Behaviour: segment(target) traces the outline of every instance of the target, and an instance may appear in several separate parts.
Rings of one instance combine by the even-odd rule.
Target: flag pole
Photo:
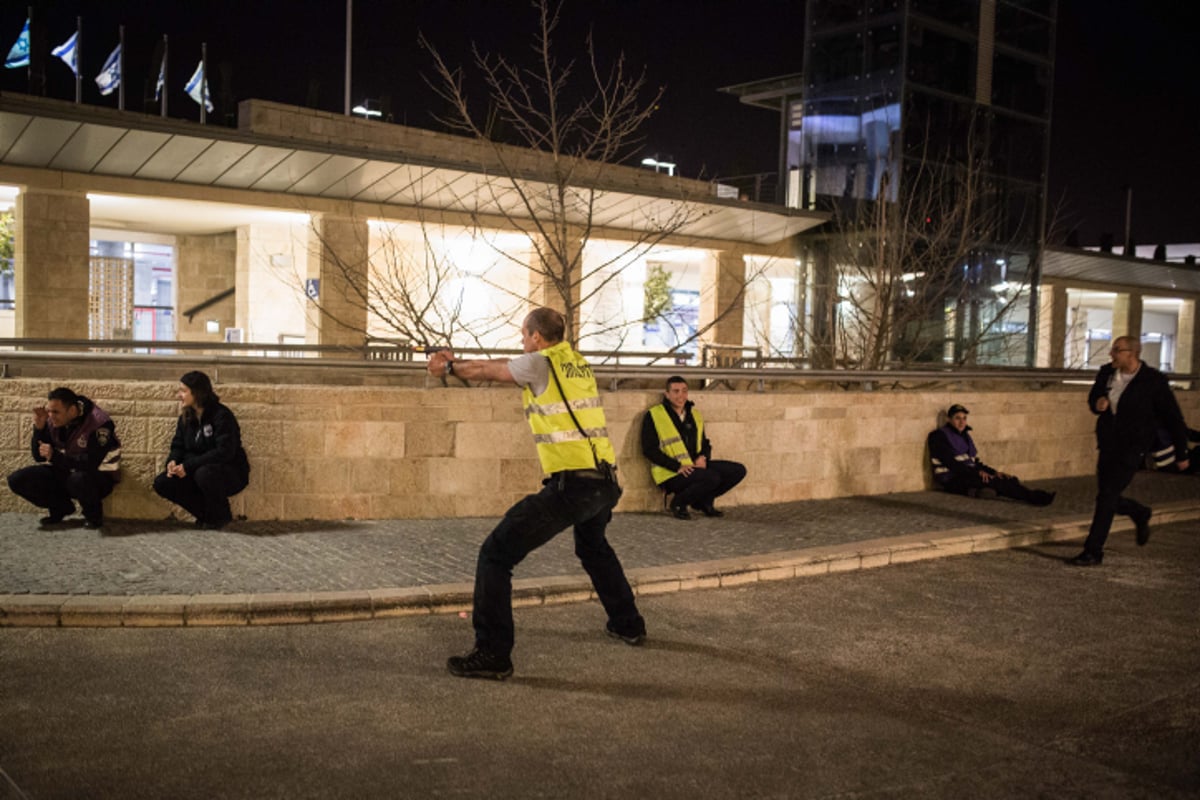
[[[200,104],[200,124],[206,124],[208,89],[207,60],[207,47],[206,43],[202,43],[201,81],[200,92],[201,99]]]
[[[166,119],[168,112],[168,35],[163,34],[163,54],[160,69],[162,80],[162,84],[160,102],[160,116]]]
[[[352,6],[353,0],[346,0],[346,27],[345,60],[344,105],[344,115],[350,116],[351,100],[350,96],[351,90],[352,44]]]
[[[75,48],[75,104],[81,104],[82,98],[82,17],[78,15]]]
[[[117,70],[118,68],[118,110],[124,111],[125,107],[125,82],[124,57],[125,53],[124,48],[124,25],[119,25],[119,48]]]

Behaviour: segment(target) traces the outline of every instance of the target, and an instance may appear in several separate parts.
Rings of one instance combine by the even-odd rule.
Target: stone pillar
[[[1066,286],[1043,282],[1039,288],[1038,297],[1038,321],[1036,367],[1063,369],[1066,365],[1066,352],[1068,298]]]
[[[1196,316],[1197,308],[1197,299],[1186,299],[1181,302],[1177,324],[1177,334],[1175,364],[1175,372],[1181,374],[1193,374],[1200,373],[1200,340],[1197,336]]]
[[[708,343],[729,346],[742,347],[745,309],[746,267],[744,255],[741,250],[729,250],[717,251],[703,265],[701,275],[701,290],[699,317],[699,327],[708,331],[702,338]]]
[[[14,331],[16,337],[89,339],[89,263],[90,203],[84,193],[32,189],[21,191],[16,200],[15,217],[15,298]]]
[[[1114,339],[1119,336],[1126,335],[1140,338],[1142,330],[1142,318],[1143,304],[1141,295],[1132,293],[1118,293],[1113,304],[1113,312],[1112,335]]]
[[[369,276],[369,227],[366,220],[323,215],[313,218],[313,254],[308,260],[308,278],[319,278],[319,298],[316,311],[310,314],[306,333],[309,343],[363,347],[369,318],[365,298]]]
[[[529,257],[529,295],[532,308],[542,306],[556,309],[566,317],[567,331],[566,339],[577,346],[581,316],[580,303],[583,275],[583,249],[582,230],[573,226],[564,237],[565,241],[553,242],[543,239],[532,248]],[[555,283],[555,279],[567,282],[571,308],[568,309],[563,293]],[[563,263],[569,264],[569,269]]]

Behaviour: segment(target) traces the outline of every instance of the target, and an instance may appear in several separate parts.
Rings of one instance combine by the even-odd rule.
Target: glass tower
[[[895,335],[889,347],[905,360],[1030,364],[1038,261],[1043,239],[1056,10],[1056,0],[806,0],[802,93],[790,95],[784,106],[783,180],[786,205],[850,213],[884,203],[889,210],[865,212],[877,219],[900,216],[908,230],[927,230],[925,246],[950,232],[965,235],[971,246],[952,254],[954,290],[919,285],[924,268],[895,267],[909,278],[897,298],[886,299],[900,320],[899,304],[930,301],[923,319]],[[819,241],[809,259],[820,284],[821,259],[832,260],[824,272],[839,271],[838,255],[820,252]],[[835,335],[820,328],[837,313],[816,300],[815,338]],[[845,302],[845,273],[826,278],[826,285],[844,284],[825,305]],[[894,230],[879,230],[879,237],[898,238]]]

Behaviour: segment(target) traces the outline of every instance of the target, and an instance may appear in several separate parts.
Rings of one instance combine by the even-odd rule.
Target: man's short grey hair
[[[1142,349],[1140,339],[1137,337],[1127,335],[1116,338],[1113,343],[1113,347],[1126,347],[1139,357]]]
[[[554,344],[562,341],[565,333],[565,320],[562,314],[556,310],[546,307],[540,307],[530,312],[525,321],[525,328],[530,333],[539,333],[547,343]]]

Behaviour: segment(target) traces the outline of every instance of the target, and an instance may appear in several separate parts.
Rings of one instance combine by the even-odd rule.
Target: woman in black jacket
[[[220,402],[207,375],[198,371],[191,371],[181,376],[178,394],[181,410],[165,470],[154,481],[154,491],[164,498],[181,506],[195,517],[197,528],[217,530],[233,520],[228,498],[242,491],[248,483],[249,463],[241,444],[240,429],[234,414]]]

